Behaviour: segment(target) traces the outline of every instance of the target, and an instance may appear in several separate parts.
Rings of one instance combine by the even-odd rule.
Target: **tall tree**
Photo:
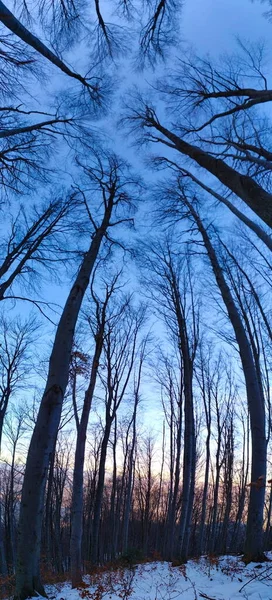
[[[105,469],[108,445],[112,426],[118,410],[126,394],[132,373],[137,352],[138,339],[144,320],[144,315],[145,311],[142,306],[134,310],[130,298],[121,299],[118,307],[112,310],[112,314],[109,318],[104,337],[104,357],[106,368],[106,376],[101,378],[104,387],[105,399],[105,421],[103,437],[101,447],[101,451],[97,485],[94,508],[93,528],[91,541],[92,547],[92,563],[96,565],[100,558],[99,535],[100,520],[105,476]]]
[[[252,450],[251,459],[251,481],[256,482],[261,476],[265,480],[266,472],[267,444],[265,426],[265,409],[262,391],[250,343],[238,308],[236,304],[212,243],[205,227],[196,209],[186,196],[181,195],[180,200],[188,210],[200,233],[219,289],[235,334],[236,341],[238,346],[245,380],[249,413],[250,417]],[[257,490],[256,486],[251,486],[247,523],[247,534],[245,548],[245,556],[250,560],[258,560],[263,557],[263,530],[264,486]]]
[[[16,577],[16,598],[23,600],[28,596],[39,593],[44,594],[44,590],[40,580],[39,567],[39,562],[43,508],[47,473],[51,454],[53,449],[61,415],[63,400],[68,381],[70,360],[74,336],[74,332],[82,302],[97,258],[103,241],[107,234],[108,228],[114,225],[114,218],[120,224],[124,219],[123,206],[130,203],[131,177],[128,181],[123,173],[126,169],[126,165],[120,162],[116,156],[108,155],[103,161],[99,156],[95,165],[87,165],[86,170],[88,175],[89,185],[98,196],[98,208],[96,216],[91,211],[84,196],[89,217],[92,227],[90,244],[83,258],[76,277],[67,298],[57,329],[49,364],[49,370],[46,384],[29,449],[23,486],[19,525],[18,554]]]
[[[73,476],[73,485],[71,514],[71,543],[70,547],[71,563],[72,587],[76,587],[81,583],[82,561],[81,553],[83,520],[83,484],[85,451],[87,430],[92,401],[95,389],[99,364],[103,348],[104,339],[108,313],[108,305],[116,289],[120,273],[117,273],[110,282],[105,281],[105,294],[102,300],[96,295],[92,281],[92,297],[95,305],[94,318],[90,323],[95,343],[88,388],[86,390],[84,396],[83,406],[80,419],[77,414],[77,437]]]
[[[172,540],[176,513],[176,509],[179,481],[181,441],[181,416],[182,396],[184,400],[184,443],[183,466],[183,484],[178,553],[183,559],[187,559],[191,518],[193,505],[195,478],[196,454],[195,421],[193,391],[193,368],[198,342],[199,330],[198,317],[198,309],[193,291],[192,275],[189,262],[180,257],[176,259],[176,248],[167,238],[164,242],[154,245],[147,251],[146,263],[153,274],[152,281],[158,310],[163,314],[168,331],[177,349],[179,360],[179,392],[181,396],[178,401],[179,417],[177,421],[176,458],[173,495],[172,499],[170,536]]]
[[[239,157],[230,164],[227,157],[224,161],[224,153],[214,155],[213,148],[214,141],[212,137],[209,141],[210,146],[206,144],[200,145],[195,140],[189,141],[185,140],[186,128],[182,137],[179,132],[184,130],[179,122],[175,126],[170,128],[162,124],[151,103],[147,103],[143,100],[136,99],[139,105],[131,109],[128,119],[135,129],[140,130],[141,134],[147,141],[164,145],[191,159],[194,165],[198,165],[215,177],[231,192],[240,198],[261,219],[270,227],[272,227],[272,196],[269,190],[264,187],[260,178],[250,174],[250,170],[242,166],[240,170],[235,167]],[[258,92],[253,90],[253,98],[265,97],[265,101],[270,101],[272,97],[272,92],[267,90]],[[230,97],[239,95],[240,90],[237,90]],[[243,97],[243,89],[240,94]],[[243,110],[248,108],[244,105]],[[271,166],[266,167],[270,170]]]

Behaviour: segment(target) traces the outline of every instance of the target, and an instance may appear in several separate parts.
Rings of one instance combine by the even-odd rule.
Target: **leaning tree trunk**
[[[195,464],[194,456],[195,452],[195,437],[194,414],[193,402],[192,381],[192,369],[190,357],[184,358],[184,414],[184,445],[183,468],[183,480],[182,499],[180,525],[179,538],[179,556],[182,561],[187,561],[188,543],[188,539],[193,502],[194,494]],[[186,360],[189,363],[186,365]]]
[[[94,509],[94,515],[92,535],[92,545],[91,552],[92,562],[95,566],[95,564],[99,563],[99,536],[100,522],[102,502],[103,498],[103,494],[105,475],[105,470],[107,451],[109,439],[110,437],[111,427],[114,416],[109,416],[106,420],[106,424],[101,449],[101,450],[98,479]]]
[[[197,164],[213,175],[230,190],[243,200],[257,215],[261,219],[271,228],[272,226],[272,195],[263,188],[251,177],[236,170],[221,159],[217,158],[199,147],[191,144],[187,142],[160,124],[152,115],[148,115],[145,123],[149,127],[151,126],[165,136],[171,143],[170,145],[183,155],[190,157]],[[160,138],[161,143],[169,144],[161,138]]]
[[[96,337],[96,345],[93,359],[89,386],[85,393],[83,408],[82,414],[77,433],[77,437],[73,478],[72,506],[71,509],[71,534],[70,547],[71,567],[72,587],[75,588],[82,582],[82,545],[83,523],[83,486],[86,437],[90,411],[97,378],[97,370],[103,346],[103,331],[99,331]]]
[[[194,411],[193,388],[193,354],[190,350],[186,321],[182,309],[177,281],[173,273],[172,278],[173,296],[176,314],[178,330],[178,335],[183,372],[184,400],[184,442],[183,465],[183,476],[182,495],[181,512],[179,528],[179,543],[178,554],[180,559],[186,561],[188,550],[188,541],[194,496],[195,468],[195,434]],[[196,339],[194,339],[194,346],[196,343]]]
[[[174,481],[173,492],[171,496],[171,503],[169,503],[169,511],[167,517],[167,529],[166,536],[167,540],[166,553],[166,560],[172,560],[174,548],[175,532],[177,505],[178,496],[180,480],[180,471],[181,449],[182,425],[182,392],[180,392],[180,396],[178,408],[178,422],[176,440],[176,456],[175,460]]]
[[[113,196],[105,210],[101,226],[97,228],[88,251],[86,252],[77,276],[69,294],[57,329],[49,364],[49,369],[47,381],[29,448],[23,485],[18,532],[18,543],[15,599],[24,600],[29,596],[34,596],[38,594],[46,595],[40,579],[39,564],[43,510],[48,467],[53,450],[61,415],[63,400],[68,381],[70,360],[75,328],[80,309],[101,244],[109,223],[114,200]]]
[[[207,432],[205,447],[206,447],[205,467],[204,488],[203,486],[202,504],[200,524],[199,530],[198,549],[198,553],[200,556],[203,552],[205,523],[208,492],[209,479],[210,463],[210,449],[211,427],[211,406],[210,389],[207,390],[207,401],[205,394],[205,389],[203,386],[203,395],[205,412]]]
[[[207,232],[199,216],[190,203],[184,200],[192,215],[202,237],[222,298],[227,310],[235,335],[238,346],[245,379],[249,414],[250,418],[252,455],[251,460],[251,481],[255,483],[262,475],[265,479],[266,473],[267,445],[265,427],[265,409],[262,392],[251,348],[239,313],[226,280]],[[252,485],[251,487],[247,523],[245,550],[245,559],[250,560],[260,560],[263,556],[263,515],[265,491],[265,486],[259,489]]]

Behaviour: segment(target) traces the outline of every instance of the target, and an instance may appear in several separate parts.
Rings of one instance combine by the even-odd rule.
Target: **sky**
[[[237,35],[244,42],[256,42],[260,40],[267,42],[268,56],[271,52],[272,26],[264,17],[265,5],[258,1],[244,0],[184,0],[181,17],[181,29],[184,45],[191,44],[199,55],[209,54],[213,57],[217,58],[223,53],[227,52],[231,53],[235,51]],[[162,431],[162,409],[158,410],[158,400],[159,392],[155,384],[146,382],[143,389],[146,429],[151,422],[153,430]],[[53,283],[50,287],[52,299],[62,304],[65,300],[68,289],[67,280],[59,286]],[[136,78],[134,73],[132,77],[128,76],[128,85]],[[135,150],[130,149],[129,154],[131,158],[135,157]],[[20,305],[21,312],[28,311],[27,307]],[[146,77],[145,74],[136,77]],[[73,61],[72,54],[69,62]],[[76,62],[79,57],[75,56]]]
[[[182,32],[185,40],[186,39],[196,47],[198,53],[209,53],[216,58],[223,52],[231,52],[235,49],[237,36],[244,40],[257,41],[261,39],[267,41],[268,49],[271,50],[271,36],[272,24],[262,16],[265,11],[265,5],[258,0],[253,1],[249,0],[184,0],[182,16]]]

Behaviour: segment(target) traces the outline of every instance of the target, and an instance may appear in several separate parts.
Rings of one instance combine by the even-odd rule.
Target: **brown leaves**
[[[263,475],[261,476],[259,476],[256,481],[251,482],[248,484],[247,485],[248,487],[252,487],[256,488],[259,492],[261,489],[265,487],[265,476]],[[272,480],[269,480],[269,482],[272,482]]]

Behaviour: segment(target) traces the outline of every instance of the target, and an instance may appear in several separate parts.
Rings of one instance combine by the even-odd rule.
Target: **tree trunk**
[[[185,525],[185,529],[181,551],[181,556],[184,561],[187,561],[189,551],[191,534],[193,509],[195,490],[195,483],[196,461],[196,447],[195,426],[194,421],[193,404],[191,407],[192,414],[191,417],[190,435],[191,439],[191,463],[190,486],[188,500],[186,521]]]
[[[208,433],[206,439],[206,451],[205,472],[204,483],[202,499],[202,505],[200,525],[199,533],[198,548],[198,553],[200,556],[203,552],[204,542],[204,534],[206,514],[207,497],[208,489],[209,478],[210,458],[210,442],[211,432],[209,428]]]
[[[0,1],[0,19],[4,26],[8,28],[11,32],[21,39],[25,43],[33,48],[67,75],[80,81],[84,86],[91,87],[83,77],[73,71],[55,54],[38,38],[32,34],[29,30],[25,28],[22,24],[8,9],[2,1]]]
[[[199,555],[203,554],[205,522],[206,518],[207,501],[209,480],[210,464],[210,450],[211,428],[211,395],[210,382],[209,369],[207,380],[205,379],[204,366],[206,359],[201,352],[201,366],[200,381],[198,381],[202,393],[204,404],[205,418],[206,422],[207,432],[205,447],[206,447],[205,472],[202,500],[202,505],[197,549]]]
[[[250,417],[252,453],[251,466],[251,481],[255,482],[261,476],[266,477],[266,469],[267,447],[265,427],[265,409],[263,401],[263,395],[259,387],[258,376],[251,349],[242,321],[221,268],[207,232],[198,215],[190,203],[186,200],[185,202],[193,217],[202,236],[205,247],[210,260],[213,271],[233,328],[238,346],[246,384],[248,407]],[[258,489],[254,486],[251,487],[247,523],[247,528],[245,550],[245,556],[247,560],[260,560],[263,556],[263,516],[265,487]]]
[[[176,515],[177,509],[177,504],[179,488],[180,480],[180,472],[181,450],[182,422],[182,398],[180,398],[179,407],[178,425],[177,429],[176,442],[176,455],[174,475],[174,482],[173,491],[171,495],[171,500],[169,508],[169,513],[167,516],[167,527],[166,531],[167,541],[167,545],[166,560],[172,560],[173,556],[175,536]]]
[[[4,418],[5,414],[3,409],[2,411],[0,408],[0,457],[1,455],[1,450],[2,434],[3,430]]]
[[[223,521],[222,526],[222,530],[220,538],[220,551],[222,554],[226,554],[228,549],[228,534],[230,514],[231,510],[232,498],[233,467],[234,453],[233,423],[233,415],[231,415],[231,421],[229,425],[228,430],[226,433],[227,440],[225,454],[226,452],[225,461],[225,500],[224,498],[225,509]]]
[[[48,468],[58,429],[60,420],[63,400],[68,381],[70,360],[75,328],[79,312],[101,244],[103,238],[109,223],[113,204],[113,198],[106,208],[101,226],[95,232],[88,252],[86,252],[74,284],[69,294],[58,326],[50,359],[48,376],[45,390],[30,444],[26,466],[22,494],[18,534],[18,552],[16,578],[16,588],[15,599],[24,600],[29,596],[40,594],[45,596],[45,592],[41,583],[38,563],[40,554],[42,520],[44,505],[44,499]]]
[[[99,331],[96,337],[96,344],[95,351],[92,363],[90,382],[85,394],[82,414],[78,428],[73,476],[73,485],[71,515],[71,533],[70,548],[71,566],[72,588],[77,587],[82,581],[82,544],[83,522],[83,488],[84,468],[86,437],[90,411],[97,378],[97,370],[102,350],[103,342],[103,331]]]
[[[221,159],[215,157],[202,149],[183,140],[175,134],[163,126],[155,119],[148,115],[145,120],[146,124],[153,127],[164,135],[171,142],[171,146],[184,155],[189,157],[202,167],[215,176],[222,183],[239,197],[270,227],[272,227],[272,195],[263,188],[252,178],[237,171]],[[160,141],[167,144],[161,137]]]
[[[113,417],[109,416],[106,420],[105,430],[101,448],[101,452],[100,459],[98,479],[95,501],[94,510],[93,528],[92,535],[92,546],[91,551],[92,563],[95,565],[99,563],[100,556],[99,555],[99,533],[100,525],[101,509],[102,505],[104,484],[105,474],[105,466],[106,462],[107,450],[110,434]]]
[[[238,542],[241,524],[244,510],[246,495],[246,482],[248,477],[249,465],[249,420],[247,416],[246,431],[243,423],[243,457],[242,462],[241,483],[241,487],[239,497],[238,508],[236,517],[234,530],[231,542],[230,550],[236,552],[240,552],[240,549],[237,542]]]
[[[117,419],[115,414],[114,440],[113,438],[113,465],[112,480],[112,484],[110,504],[110,522],[109,520],[111,531],[109,543],[111,560],[114,560],[116,556],[116,552],[114,540],[115,540],[116,520],[116,509],[115,511],[116,503],[117,479],[117,458],[116,454],[117,442]]]
[[[1,503],[0,504],[0,574],[5,577],[8,573],[4,544],[4,540],[2,520],[2,516],[1,514],[2,510]]]
[[[139,393],[141,376],[142,364],[142,359],[139,366],[138,379],[136,388],[134,391],[134,408],[132,418],[132,423],[133,429],[131,445],[128,462],[128,478],[126,494],[126,499],[124,511],[123,538],[123,553],[127,552],[128,546],[129,519],[131,507],[133,487],[133,475],[134,457],[136,441],[136,421],[137,409],[139,402]]]

